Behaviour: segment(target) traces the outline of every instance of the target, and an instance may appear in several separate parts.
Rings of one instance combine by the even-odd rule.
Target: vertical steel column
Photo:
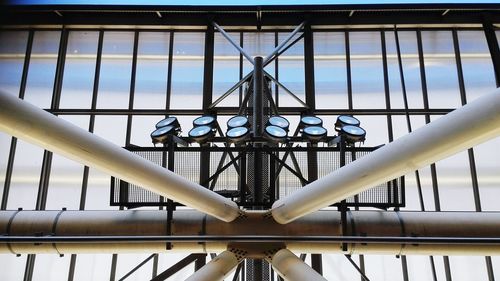
[[[258,138],[262,136],[263,128],[263,101],[264,85],[263,62],[263,57],[254,57],[254,68],[253,91],[253,135]],[[262,163],[263,159],[261,151],[257,149],[254,154],[254,184],[253,188],[254,194],[254,203],[263,203],[263,188],[262,184],[263,180],[261,170],[262,172]],[[260,147],[260,144],[256,144],[256,147]]]
[[[55,110],[59,108],[62,86],[67,45],[69,32],[63,28],[61,35],[56,66],[53,89],[51,105],[51,109]],[[36,203],[36,210],[44,210],[46,206],[51,168],[53,153],[47,150],[44,150],[41,172]]]
[[[353,109],[352,87],[351,63],[350,56],[350,46],[349,33],[346,29],[346,31],[344,31],[345,39],[345,44],[346,64],[346,71],[347,85],[348,105],[348,109],[351,110]]]
[[[459,87],[461,99],[461,104],[465,105],[467,102],[465,84],[461,59],[461,55],[459,42],[457,30],[455,28],[452,32],[456,62]],[[482,211],[479,188],[474,152],[473,148],[469,148],[468,153],[469,163],[471,176],[473,193],[474,197],[475,209],[478,213]],[[485,260],[489,281],[493,281],[495,280],[491,257],[486,255]]]
[[[212,25],[208,23],[205,34],[204,57],[204,67],[203,90],[203,110],[205,114],[209,114],[208,109],[212,102],[213,80],[213,70],[214,48],[214,29]],[[210,151],[202,150],[200,154],[200,178],[199,180],[201,185],[203,185],[208,188],[210,184],[206,181],[210,176]],[[202,145],[202,147],[207,147],[208,145]]]
[[[385,33],[385,31],[381,31],[381,40],[383,68],[384,78],[384,89],[385,95],[386,111],[390,111],[391,107],[390,92],[389,76],[388,71],[387,48]],[[386,115],[387,120],[388,132],[388,137],[390,143],[394,140],[393,134],[392,116],[389,114]],[[401,261],[403,276],[403,280],[408,281],[407,260],[405,256],[402,256]],[[360,255],[360,259],[363,257]],[[364,261],[364,256],[363,259]]]
[[[386,44],[385,31],[380,31],[381,39],[382,61],[383,62],[384,84],[385,101],[386,105],[386,110],[389,111],[391,110],[390,89],[388,69],[387,51]],[[392,117],[389,113],[385,116],[387,117],[388,135],[389,142],[393,141]]]
[[[13,137],[12,136],[11,141],[10,148],[6,170],[4,185],[0,210],[6,210],[8,201],[9,194],[15,156],[17,145],[17,138]],[[30,29],[28,36],[23,67],[19,91],[19,98],[24,99],[27,81],[27,77],[29,69],[32,47],[33,43],[34,31]]]
[[[129,94],[129,99],[128,110],[131,111],[133,107],[135,95],[136,73],[137,63],[138,47],[139,35],[139,31],[135,29],[134,35],[132,59],[131,72]],[[125,141],[125,146],[130,146],[131,144],[130,140],[131,140],[132,125],[133,119],[133,115],[129,114],[127,117],[127,123]],[[112,257],[111,270],[110,277],[110,281],[114,281],[116,277],[116,271],[118,256],[118,254],[113,254]],[[120,210],[124,209],[120,205]],[[128,189],[127,194],[128,196]]]
[[[426,80],[425,63],[423,51],[423,46],[422,42],[421,31],[417,29],[417,42],[420,72],[421,78],[421,82],[423,97],[424,109],[429,112],[429,104],[427,86]],[[430,165],[433,191],[435,208],[436,211],[441,211],[440,203],[438,186],[436,165],[434,163]],[[443,256],[444,265],[446,277],[446,281],[451,281],[451,271],[449,263],[449,259],[447,256]],[[426,112],[425,117],[426,124],[430,122],[430,115]]]
[[[310,107],[310,113],[314,112],[315,106],[315,87],[314,64],[314,49],[313,34],[311,28],[311,24],[307,23],[304,28],[304,55],[305,93],[305,100],[306,104]]]
[[[274,73],[275,75],[275,79],[279,81],[279,56],[276,56],[274,60],[274,65],[275,69]],[[276,107],[279,107],[279,84],[278,86],[275,82],[275,90],[274,88],[275,93],[274,100]],[[275,48],[278,46],[279,42],[279,32],[275,32],[274,43]]]
[[[315,109],[315,88],[314,65],[314,48],[313,33],[311,29],[311,25],[307,23],[304,28],[304,53],[305,97],[305,101],[309,108],[309,114],[313,114]],[[308,181],[311,182],[318,178],[318,165],[317,152],[315,151],[308,150],[307,154],[308,172]],[[322,254],[311,254],[311,262],[312,268],[322,275]],[[313,144],[308,144],[308,147],[313,148],[317,146]]]
[[[496,86],[500,88],[500,50],[498,42],[496,35],[495,30],[491,22],[484,22],[483,27],[487,42],[491,56],[492,61],[495,74]]]
[[[239,81],[241,81],[243,77],[243,56],[240,52],[239,57]],[[242,106],[243,98],[243,92],[244,86],[241,86],[237,89],[239,89],[239,98],[238,107],[240,107]],[[239,35],[239,39],[240,45],[243,49],[244,43],[244,39],[243,32],[240,32]]]
[[[203,88],[203,104],[202,108],[206,114],[208,109],[212,102],[213,83],[214,57],[214,28],[212,24],[208,24],[207,29],[205,33],[204,60],[204,65]]]
[[[254,137],[258,137],[262,136],[263,128],[262,120],[263,114],[263,103],[262,99],[264,91],[264,84],[263,61],[263,57],[255,57],[254,61],[255,61],[254,69],[253,100],[253,131]]]
[[[53,88],[51,104],[50,108],[53,110],[59,108],[60,98],[64,69],[65,59],[67,46],[68,32],[64,27],[61,31],[59,45]],[[44,210],[46,206],[47,197],[53,153],[45,149],[44,151],[38,189],[35,210]],[[32,280],[36,257],[36,255],[30,254],[27,259],[25,271],[24,280],[28,281]]]
[[[128,110],[131,111],[133,110],[133,107],[135,95],[136,73],[137,65],[138,45],[139,37],[139,31],[135,29],[134,36],[133,49],[132,60],[130,84],[129,95],[129,99]],[[133,116],[134,115],[130,114],[127,117],[126,137],[125,142],[125,146],[130,146],[131,132],[132,128]]]
[[[165,107],[167,110],[170,109],[171,94],[172,80],[172,75],[173,55],[174,35],[174,31],[170,31],[169,46],[168,62],[167,71],[167,78],[166,99],[166,105]]]
[[[100,75],[101,63],[103,44],[104,30],[99,30],[99,34],[97,47],[96,62],[94,76],[94,80],[92,97],[91,104],[91,110],[95,110],[97,103],[97,97],[99,85],[99,79]],[[79,206],[79,210],[84,210],[85,208],[87,192],[88,184],[89,170],[89,166],[84,166],[82,184],[80,198]],[[76,264],[77,257],[76,253],[71,255],[69,270],[68,275],[68,281],[73,281]],[[93,133],[94,129],[95,121],[95,115],[91,114],[89,122],[89,127],[88,131]]]

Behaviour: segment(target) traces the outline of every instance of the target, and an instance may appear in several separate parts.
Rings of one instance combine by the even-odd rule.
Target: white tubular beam
[[[327,281],[327,280],[290,251],[287,249],[282,249],[275,254],[272,258],[271,263],[273,268],[284,280],[289,281],[301,281],[305,280],[316,281]]]
[[[235,269],[239,262],[235,255],[229,251],[224,251],[188,278],[186,281],[214,281],[223,280]]]
[[[103,171],[131,183],[139,185],[149,190],[225,221],[229,222],[238,217],[240,211],[236,203],[159,166],[112,143],[86,131],[37,107],[10,95],[0,92],[0,130],[11,135],[72,159],[86,165]]]
[[[494,138],[500,135],[500,89],[490,94],[485,95],[470,103],[409,134],[398,139],[355,161],[308,185],[287,197],[279,200],[274,203],[271,210],[273,218],[281,224],[285,224],[303,216],[359,193],[367,189],[413,171],[481,143]]]
[[[167,212],[158,210],[96,211],[0,211],[0,253],[24,254],[37,253],[67,254],[78,253],[143,253],[151,252],[160,253],[166,251],[165,244],[169,237],[193,237],[188,240],[172,240],[172,248],[167,252],[187,252],[196,253],[225,251],[232,242],[232,248],[236,248],[235,243],[245,244],[257,252],[263,249],[258,247],[264,243],[282,243],[293,252],[308,253],[375,254],[400,255],[500,255],[500,212],[399,212],[377,211],[352,211],[346,226],[347,233],[342,232],[340,211],[319,211],[288,224],[282,225],[263,216],[262,212],[249,212],[246,217],[237,220],[229,224],[194,210],[178,210],[174,212],[171,232],[166,232],[169,218]],[[351,237],[386,238],[374,242],[350,241],[345,252],[341,246],[342,240],[333,240],[343,236]],[[53,238],[70,237],[71,241],[36,241],[42,236]],[[419,242],[410,238],[442,238],[430,244],[423,240]],[[412,241],[403,242],[390,240],[409,237]],[[250,237],[252,241],[237,241],[239,237]],[[266,237],[280,237],[278,241],[268,241]],[[327,239],[314,240],[314,237],[322,237]],[[147,237],[157,237],[161,239],[152,240]],[[208,236],[216,239],[204,240]],[[472,240],[479,237],[482,242]],[[15,240],[17,236],[25,241]],[[104,236],[112,239],[101,240]]]

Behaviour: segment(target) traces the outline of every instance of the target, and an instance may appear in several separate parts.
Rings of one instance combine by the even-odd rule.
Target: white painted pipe
[[[288,249],[281,249],[272,257],[271,262],[273,269],[286,281],[301,281],[305,280],[316,281],[328,281],[326,279],[295,255]]]
[[[67,157],[83,164],[103,171],[109,174],[137,185],[227,222],[231,221],[239,216],[240,211],[236,203],[180,176],[163,168],[108,141],[84,130],[33,105],[8,94],[0,93],[0,129],[6,133]]]
[[[500,212],[400,212],[378,211],[352,211],[348,213],[346,233],[342,232],[340,212],[334,211],[319,211],[288,224],[282,225],[269,218],[264,217],[262,212],[249,212],[245,218],[241,218],[231,223],[227,223],[193,210],[178,210],[174,212],[171,228],[171,234],[167,232],[167,212],[156,210],[130,210],[121,211],[0,211],[0,237],[34,237],[43,236],[66,237],[106,236],[123,237],[149,237],[153,236],[198,237],[202,240],[203,235],[222,238],[217,241],[205,241],[193,240],[181,242],[172,242],[172,248],[167,251],[166,242],[158,241],[88,241],[82,240],[70,242],[38,243],[0,242],[0,253],[11,253],[15,254],[38,253],[66,254],[77,253],[105,253],[190,252],[194,253],[219,252],[226,250],[231,243],[233,248],[237,248],[234,243],[237,236],[254,237],[254,242],[236,242],[248,245],[248,255],[258,254],[263,237],[279,236],[292,238],[282,244],[292,251],[303,253],[372,254],[406,255],[500,255],[500,244],[490,243],[479,244],[467,243],[455,244],[445,241],[433,244],[419,243],[403,244],[395,242],[389,243],[369,243],[353,242],[347,244],[347,251],[343,250],[340,241],[330,240],[314,241],[313,239],[295,240],[293,238],[322,236],[327,237],[339,237],[343,235],[354,237],[411,237],[426,238],[430,237],[453,238],[500,238]],[[254,250],[258,253],[249,253]]]
[[[415,131],[392,142],[361,158],[356,160],[326,176],[315,181],[285,198],[279,200],[274,203],[271,210],[273,218],[279,223],[284,224],[366,190],[372,187],[413,171],[481,143],[494,138],[500,135],[500,89],[490,94],[485,95],[470,103],[438,119]]]
[[[236,256],[232,252],[228,251],[224,251],[213,259],[208,263],[189,277],[186,281],[221,281],[229,275],[235,269],[239,262]]]

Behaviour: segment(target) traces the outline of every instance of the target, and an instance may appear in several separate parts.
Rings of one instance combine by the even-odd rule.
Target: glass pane
[[[166,117],[162,116],[134,116],[133,118],[131,134],[131,144],[145,147],[152,146],[152,141],[150,135],[155,129],[156,123]],[[188,130],[188,128],[184,128],[184,131]]]
[[[464,80],[468,102],[475,99],[481,95],[489,93],[496,89],[496,85],[494,71],[490,54],[486,39],[483,31],[459,31],[458,34]]]
[[[240,53],[228,40],[219,33],[215,33],[214,42],[214,63],[213,86],[213,101],[214,101],[225,93],[229,89],[240,80]],[[244,90],[244,86],[239,89],[235,90],[232,94],[225,98],[218,106],[239,106],[240,95],[239,92]],[[240,43],[240,33],[228,33],[236,42]]]
[[[109,279],[112,259],[112,254],[78,254],[75,269],[75,273],[74,280],[98,280]]]
[[[367,276],[369,276],[370,280],[403,280],[403,277],[401,267],[400,260],[393,256],[383,255],[364,255],[365,263],[365,268]]]
[[[138,56],[137,61],[136,78],[134,102],[134,108],[157,109],[165,109],[166,105],[166,100],[168,69],[168,62],[170,35],[170,32],[141,32],[139,35]]]
[[[23,280],[26,265],[27,255],[18,256],[11,254],[0,254],[0,263],[4,269],[9,269],[7,270],[1,270],[0,277],[4,280]]]
[[[271,32],[245,32],[243,36],[244,43],[243,46],[244,50],[252,57],[259,56],[265,58],[276,48],[274,47],[281,42],[276,43],[275,33]],[[244,57],[243,62],[244,72],[243,70],[244,75],[253,70],[253,65]],[[274,75],[275,63],[271,63],[264,69],[272,75]]]
[[[494,139],[474,147],[474,151],[478,178],[479,190],[480,190],[482,210],[487,211],[500,211],[500,204],[498,204],[498,186],[500,186],[500,175],[498,171],[500,170],[500,163],[498,160],[499,156],[497,151],[500,146],[500,138]]]
[[[119,280],[132,270],[136,266],[143,261],[148,258],[151,254],[147,253],[148,254],[121,254],[118,256],[117,263],[116,274],[117,280]],[[142,266],[125,280],[150,280],[152,275],[153,259],[150,259],[147,263]],[[172,257],[172,254],[169,254],[169,257]],[[157,272],[160,273],[161,271]],[[188,277],[189,275],[185,276]]]
[[[380,33],[376,32],[349,32],[352,83],[353,99],[353,104],[354,108],[385,108],[384,86],[383,67],[382,63]]]
[[[410,280],[433,280],[431,264],[429,256],[409,255],[407,256],[408,274]],[[444,279],[437,279],[440,280],[446,280]]]
[[[204,63],[204,33],[188,33],[176,32],[174,38],[173,64],[172,69],[172,83],[170,108],[181,109],[179,108],[201,109],[202,105]]]
[[[27,209],[35,209],[39,183],[44,150],[38,147],[24,141],[18,140],[14,163],[9,196],[8,200],[7,209],[16,209],[20,208]]]
[[[302,38],[285,52],[279,56],[278,69],[279,80],[283,85],[305,103],[305,87],[304,52],[304,41]],[[295,106],[302,106],[301,104],[292,98],[282,89],[278,88],[279,92],[279,99],[278,103],[280,107]],[[289,33],[280,33],[278,34],[279,44],[289,36]],[[289,44],[301,35],[297,34],[290,42]]]
[[[51,210],[56,210],[64,208],[71,210],[78,210],[79,208],[82,184],[84,165],[57,154],[53,155],[47,198],[46,209]],[[88,130],[89,116],[61,116],[61,118],[70,122],[85,130]]]
[[[99,33],[86,31],[71,31],[69,34],[68,42],[61,95],[60,108],[91,108],[95,72],[97,48]]]
[[[470,172],[468,153],[465,151],[452,156],[436,163],[437,175],[438,179],[441,207],[442,211],[474,211],[475,209],[472,185],[472,180]]]
[[[18,96],[22,73],[26,49],[28,34],[28,32],[12,31],[1,31],[0,34],[0,52],[0,90],[2,93],[6,93]]]
[[[100,210],[118,209],[119,208],[110,206],[110,175],[96,169],[90,168],[89,173],[87,197],[85,209]],[[125,146],[125,137],[126,133],[127,117],[123,116],[96,116],[94,133],[99,136],[117,145],[121,146]]]
[[[488,276],[486,268],[485,258],[477,256],[450,256],[450,264],[452,275],[453,281],[481,280],[488,280]]]
[[[101,67],[99,82],[99,92],[97,100],[97,108],[128,108],[130,89],[130,85],[132,61],[134,32],[105,32],[104,34]]]
[[[338,32],[314,32],[314,54],[315,68],[314,72],[315,78],[316,108],[320,109],[339,108],[343,109],[348,108],[347,83],[347,76],[345,50],[345,38],[344,33]]]
[[[0,40],[3,44],[0,44],[0,95],[7,94],[18,96],[21,80],[28,36],[28,32],[8,31],[0,31]],[[0,198],[2,197],[6,170],[11,141],[11,136],[0,132]]]
[[[344,256],[340,255],[323,255],[323,263],[324,265],[328,264],[330,266],[323,266],[323,276],[328,280],[360,280],[360,276],[357,271]],[[357,255],[353,255],[352,257],[355,262],[358,263],[359,259]]]
[[[56,280],[64,281],[68,279],[68,275],[71,255],[67,255],[62,257],[52,254],[37,254],[33,274],[33,280],[51,280],[58,281]]]
[[[52,99],[53,88],[57,61],[60,37],[60,31],[35,31],[34,38],[27,80],[27,85],[25,95],[25,99],[41,108],[50,108]]]
[[[406,89],[407,99],[409,108],[423,108],[423,100],[420,73],[420,66],[418,57],[416,32],[411,31],[398,31],[398,35],[401,53],[401,58],[403,67],[404,81]],[[399,64],[397,56],[397,50],[394,32],[386,32],[386,42],[388,66],[388,74],[390,90],[391,108],[396,109],[404,109],[404,99],[400,74]]]
[[[425,69],[429,103],[429,108],[455,108],[461,106],[460,96],[455,58],[452,35],[451,31],[424,31],[422,34],[422,40],[425,64]]]

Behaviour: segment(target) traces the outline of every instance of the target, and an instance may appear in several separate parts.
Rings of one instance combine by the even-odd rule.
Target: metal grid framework
[[[493,23],[498,22],[498,14],[490,11],[485,14],[477,12],[472,15],[465,12],[452,12],[445,18],[446,10],[427,13],[394,12],[386,11],[381,14],[371,13],[364,19],[360,17],[350,18],[354,13],[348,10],[340,17],[325,16],[318,20],[317,24],[371,24],[408,22],[417,24],[448,23],[482,23],[482,28],[462,28],[444,27],[425,29],[406,28],[400,29],[417,34],[418,63],[424,108],[391,108],[385,32],[393,29],[364,27],[352,29],[331,29],[343,33],[346,45],[345,54],[346,59],[348,108],[340,108],[320,109],[316,108],[314,89],[314,52],[311,46],[314,32],[329,32],[328,28],[316,31],[306,27],[304,47],[306,93],[305,99],[314,114],[325,115],[351,114],[369,116],[374,115],[385,116],[389,141],[393,140],[393,119],[399,116],[424,116],[426,124],[431,121],[431,116],[437,116],[448,113],[454,108],[432,108],[429,104],[421,33],[425,30],[442,30],[452,33],[460,96],[462,105],[467,102],[458,36],[457,32],[463,30],[479,30],[483,32],[487,41],[496,80],[496,85],[500,87],[500,52]],[[94,82],[91,107],[73,108],[59,108],[69,34],[75,30],[68,28],[50,30],[61,31],[52,92],[50,96],[51,104],[45,109],[60,116],[89,116],[88,131],[94,132],[97,116],[127,116],[125,145],[131,144],[132,116],[163,115],[198,115],[205,112],[212,99],[213,55],[213,41],[207,40],[214,37],[212,28],[198,30],[193,26],[191,31],[206,32],[206,39],[204,62],[203,109],[171,109],[169,105],[172,82],[171,71],[167,79],[167,85],[165,109],[133,109],[135,77],[136,73],[138,35],[148,29],[120,29],[134,32],[134,50],[132,59],[129,98],[129,107],[125,109],[116,109],[96,108],[99,91],[99,83],[104,34],[113,29],[84,29],[90,31],[97,31],[99,35],[95,64]],[[373,44],[382,44],[382,71],[384,80],[386,108],[380,109],[353,108],[353,97],[349,40],[350,35],[358,31],[379,32],[381,41]],[[35,209],[45,210],[53,155],[46,150],[41,161],[39,184]],[[14,31],[27,31],[28,35],[25,47],[24,61],[19,79],[19,97],[24,98],[26,89],[34,37],[37,33],[47,29],[39,28],[25,29],[13,28]],[[2,17],[3,23],[25,24],[30,23],[41,24],[62,23],[55,14],[42,15],[35,10],[16,18],[16,14],[5,11],[9,16]],[[18,142],[16,138],[12,138],[10,142],[1,206],[1,210],[6,210],[9,202],[10,185],[16,157]],[[297,13],[282,16],[268,21],[256,21],[252,11],[252,16],[244,17],[239,20],[236,16],[227,17],[229,22],[238,26],[250,25],[260,27],[264,24],[296,22],[291,18],[297,18]],[[482,210],[479,191],[478,178],[473,148],[469,149],[467,154],[471,176],[472,187],[476,212]],[[130,24],[132,20],[137,24],[156,24],[159,20],[151,20],[135,14],[126,16],[120,15],[118,23],[115,16],[107,15],[102,22],[110,24],[123,23]],[[82,180],[79,210],[85,209],[87,198],[89,167],[82,167]],[[440,210],[440,203],[436,168],[433,164],[430,168],[432,176],[432,186],[435,209]],[[23,280],[32,280],[35,266],[36,255],[28,255]],[[77,259],[77,255],[71,255],[68,270],[68,280],[73,280]],[[171,40],[168,53],[173,54],[173,43],[178,32],[191,32],[187,30],[179,31],[162,29],[157,32],[169,32]],[[110,280],[117,280],[116,271],[119,256],[114,254],[111,263]],[[495,280],[491,258],[485,256],[485,263],[489,280]],[[444,272],[447,280],[451,280],[452,273],[448,257],[443,257]],[[408,280],[407,258],[403,256],[400,261],[404,280]],[[218,115],[232,115],[237,112],[237,108],[225,107],[218,111]],[[280,109],[283,114],[300,114],[303,109],[289,107]],[[435,257],[429,257],[433,279],[437,280]],[[79,20],[84,23],[98,22],[99,15],[90,13],[86,20]],[[200,15],[194,14],[186,19],[193,24],[200,24]],[[153,255],[153,276],[157,276],[158,262],[158,255]],[[321,259],[313,255],[312,263],[314,268],[321,269]],[[360,269],[364,272],[365,265],[364,256],[359,256]],[[170,25],[184,16],[169,17]],[[313,171],[309,171],[309,176],[320,173],[313,166]],[[169,55],[168,68],[172,69],[172,55]],[[253,31],[238,30],[241,39],[245,33]],[[421,211],[425,210],[424,202],[420,196]],[[193,163],[200,162],[196,155],[192,155]],[[197,175],[185,175],[196,181]],[[72,23],[78,23],[78,17],[74,17]],[[266,30],[275,33],[277,39],[278,30]],[[200,170],[204,171],[204,166],[200,164]],[[244,59],[240,57],[240,66]],[[186,23],[184,18],[180,23]],[[180,270],[178,265],[174,270]]]

